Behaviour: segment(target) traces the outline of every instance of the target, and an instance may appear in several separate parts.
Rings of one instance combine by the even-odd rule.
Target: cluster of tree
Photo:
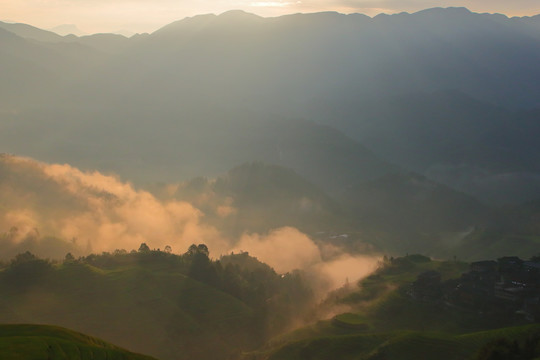
[[[44,276],[45,276],[53,269],[51,261],[39,258],[27,250],[26,252],[17,255],[7,264],[2,264],[5,268],[2,275],[7,282],[14,285],[23,286],[37,281]]]
[[[540,355],[540,334],[535,334],[522,341],[512,340],[505,338],[500,338],[485,345],[480,351],[477,357],[477,360],[528,360],[537,359]]]

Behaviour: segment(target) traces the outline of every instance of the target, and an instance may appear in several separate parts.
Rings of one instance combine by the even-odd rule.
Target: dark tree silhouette
[[[146,243],[141,243],[141,244],[138,250],[140,252],[149,252],[150,250],[150,249]]]

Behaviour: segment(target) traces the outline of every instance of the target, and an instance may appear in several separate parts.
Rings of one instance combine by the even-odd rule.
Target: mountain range
[[[159,189],[159,184],[181,184],[180,190],[200,186],[224,200],[230,198],[239,206],[234,221],[209,216],[205,219],[234,237],[245,231],[267,231],[280,226],[294,226],[310,234],[343,230],[388,251],[438,249],[442,235],[461,240],[468,233],[483,238],[501,204],[517,205],[540,198],[538,127],[540,102],[540,17],[515,18],[473,13],[463,8],[434,8],[412,14],[380,15],[373,18],[357,14],[321,13],[265,18],[239,11],[187,18],[167,25],[152,34],[138,34],[129,38],[114,34],[60,35],[23,24],[0,23],[0,77],[0,138],[3,152],[26,156],[48,163],[67,163],[79,170],[115,174],[139,188]],[[317,211],[300,214],[299,209],[311,201]],[[253,192],[248,196],[240,191],[253,181]],[[265,219],[256,225],[254,213]],[[278,216],[274,210],[289,208]],[[174,196],[191,196],[182,191]]]
[[[129,38],[117,35],[62,36],[24,24],[0,24],[3,77],[0,87],[0,109],[3,151],[55,162],[67,162],[80,167],[115,172],[137,183],[186,180],[198,176],[214,176],[246,161],[261,161],[288,166],[329,192],[387,173],[393,164],[411,170],[492,203],[516,203],[540,196],[538,169],[539,148],[535,141],[540,93],[540,29],[540,17],[508,18],[502,15],[476,14],[462,8],[435,8],[411,14],[381,15],[371,18],[358,14],[320,13],[264,18],[238,11],[192,17],[169,24],[151,34],[136,35]]]

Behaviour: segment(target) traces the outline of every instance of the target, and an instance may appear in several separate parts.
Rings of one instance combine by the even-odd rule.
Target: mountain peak
[[[29,25],[21,23],[12,23],[14,24],[0,22],[0,27],[18,36],[26,39],[30,39],[45,42],[60,42],[64,39],[59,35],[53,32],[45,30]]]
[[[47,30],[62,36],[70,35],[71,34],[79,37],[81,36],[88,35],[82,31],[74,24],[62,24]]]
[[[219,14],[214,24],[223,25],[243,25],[257,23],[262,20],[264,20],[264,18],[254,14],[246,12],[242,10],[232,10]]]
[[[416,12],[416,14],[442,14],[449,15],[447,14],[458,15],[464,15],[473,14],[470,10],[465,7],[435,7]]]
[[[224,18],[245,19],[250,18],[253,19],[260,19],[261,17],[252,13],[244,12],[246,11],[235,9],[237,10],[229,10],[217,16],[220,18]]]
[[[217,15],[211,14],[202,14],[191,17],[187,17],[181,20],[175,21],[157,30],[151,35],[157,35],[168,34],[173,33],[181,29],[183,30],[188,29],[199,29],[205,26],[215,19]]]
[[[175,33],[181,30],[197,31],[217,25],[221,26],[224,24],[234,24],[234,25],[250,23],[254,21],[262,20],[263,18],[257,15],[240,10],[230,10],[219,15],[211,14],[207,14],[188,17],[165,26],[153,33],[158,35]]]

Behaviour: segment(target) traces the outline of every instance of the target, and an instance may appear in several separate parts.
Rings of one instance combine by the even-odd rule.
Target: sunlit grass
[[[0,325],[0,358],[6,360],[33,359],[64,360],[62,359],[77,360],[148,360],[152,357],[132,353],[118,347],[96,338],[62,328],[53,326],[39,325],[26,325]]]

